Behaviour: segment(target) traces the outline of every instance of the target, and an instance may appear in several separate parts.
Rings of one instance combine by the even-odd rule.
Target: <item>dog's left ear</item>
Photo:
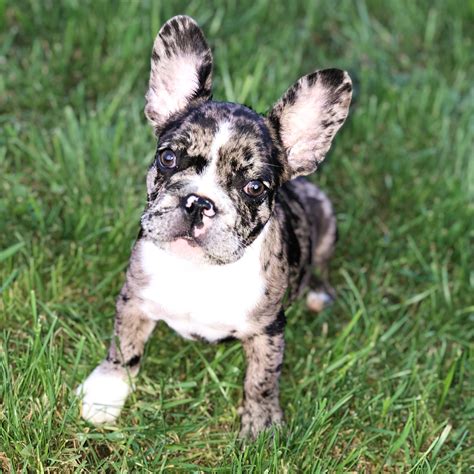
[[[212,71],[213,60],[211,51],[202,32],[196,22],[191,17],[179,15],[172,18],[165,23],[160,30],[155,40],[151,60],[151,71],[148,90],[146,97],[145,115],[154,127],[157,134],[159,134],[164,125],[173,115],[186,109],[190,104],[211,99]]]
[[[287,90],[283,96],[274,106],[268,116],[269,121],[279,136],[287,154],[288,166],[288,180],[300,175],[306,175],[316,170],[317,166],[323,160],[331,145],[333,138],[346,119],[349,109],[352,93],[352,85],[350,77],[346,72],[336,69],[328,69],[314,72],[303,77]]]

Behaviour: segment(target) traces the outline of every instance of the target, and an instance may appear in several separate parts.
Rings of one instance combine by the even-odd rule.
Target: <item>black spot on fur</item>
[[[169,36],[171,32],[171,26],[170,21],[163,26],[163,27],[161,31],[162,36]]]
[[[265,334],[266,334],[271,337],[276,336],[283,333],[286,323],[286,318],[283,310],[280,310],[276,317],[276,319],[271,323],[265,327]]]
[[[260,232],[263,228],[264,227],[264,223],[260,222],[253,228],[248,237],[248,239],[253,240]]]
[[[106,357],[106,361],[114,365],[119,365],[120,363],[120,361],[109,352]]]
[[[328,120],[322,120],[321,122],[321,126],[324,130],[325,129],[335,124],[333,123],[335,122]]]
[[[352,90],[352,85],[350,83],[346,83],[340,90],[339,88],[339,92],[345,92],[350,93]]]
[[[125,366],[131,368],[139,364],[141,359],[141,356],[137,355],[134,355],[130,360],[125,363]]]
[[[285,209],[286,214],[292,216],[293,219],[289,218],[285,220],[284,225],[284,237],[287,245],[287,256],[288,262],[291,267],[299,267],[301,260],[301,249],[299,241],[295,233],[293,223],[299,219],[296,214],[292,211],[290,206],[284,201],[279,201]]]
[[[208,340],[202,336],[196,333],[191,333],[190,336],[193,340],[204,342],[208,342]]]
[[[207,61],[202,64],[201,65],[198,70],[198,80],[200,85],[202,86],[200,92],[199,90],[199,95],[206,96],[210,94],[210,90],[206,89],[203,88],[208,78],[212,71],[212,63],[208,57]]]
[[[319,75],[319,73],[317,72],[313,72],[307,76],[307,81],[309,86],[311,87],[317,82]]]
[[[222,338],[217,341],[217,343],[226,343],[233,342],[237,339],[233,336],[229,336]]]
[[[129,295],[125,293],[121,293],[123,294],[120,294],[120,299],[125,303],[129,301],[130,299]]]
[[[329,86],[336,87],[342,83],[344,79],[344,71],[337,69],[327,69],[320,72],[321,80],[325,85]]]

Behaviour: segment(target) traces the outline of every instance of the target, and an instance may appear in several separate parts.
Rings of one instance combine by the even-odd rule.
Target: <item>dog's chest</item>
[[[234,263],[226,265],[208,265],[200,264],[177,257],[160,249],[151,242],[147,241],[142,243],[140,254],[142,267],[147,277],[148,283],[141,291],[140,296],[143,301],[143,309],[150,318],[164,321],[185,338],[203,338],[209,341],[216,341],[230,336],[241,337],[252,334],[252,321],[247,317],[264,296],[265,282],[261,273],[260,256],[260,245],[249,248],[241,259]]]

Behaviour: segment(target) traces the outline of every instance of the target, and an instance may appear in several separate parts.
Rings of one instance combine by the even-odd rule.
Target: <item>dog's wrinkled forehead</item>
[[[198,173],[211,164],[215,167],[216,174],[221,180],[230,183],[238,174],[246,179],[259,179],[267,181],[270,185],[278,184],[283,170],[270,132],[263,118],[252,110],[242,105],[229,103],[211,102],[206,102],[181,114],[166,125],[161,134],[158,145],[159,149],[170,148],[194,159],[192,163]]]

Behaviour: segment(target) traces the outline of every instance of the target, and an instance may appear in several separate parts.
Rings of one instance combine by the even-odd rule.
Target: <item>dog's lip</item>
[[[190,235],[186,234],[184,235],[180,235],[173,239],[173,241],[184,240],[191,246],[194,247],[199,246],[199,243],[196,238]]]

